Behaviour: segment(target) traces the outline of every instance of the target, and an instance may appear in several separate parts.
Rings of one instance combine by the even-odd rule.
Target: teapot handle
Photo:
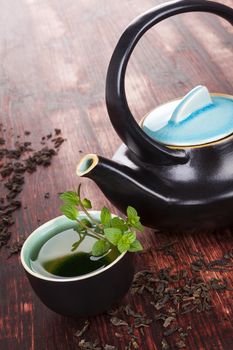
[[[153,8],[133,20],[128,26],[120,38],[113,53],[108,69],[106,81],[106,102],[109,116],[116,131],[128,148],[144,161],[156,164],[176,164],[188,162],[189,156],[187,150],[181,150],[171,149],[151,138],[145,133],[135,120],[129,108],[126,97],[125,88],[125,77],[127,65],[134,48],[143,34],[153,26],[165,19],[177,14],[196,11],[212,13],[224,18],[233,25],[233,9],[222,4],[211,1],[203,0],[183,0],[179,1],[174,1],[166,3],[161,6]]]

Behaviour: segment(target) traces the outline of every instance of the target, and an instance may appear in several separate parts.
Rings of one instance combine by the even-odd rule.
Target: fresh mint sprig
[[[92,248],[92,256],[100,256],[106,254],[112,246],[116,246],[119,252],[122,253],[126,251],[133,252],[141,251],[143,248],[140,242],[137,238],[137,231],[143,232],[143,227],[137,212],[133,207],[129,206],[127,208],[127,215],[126,219],[116,216],[112,217],[110,210],[104,206],[102,209],[100,215],[100,221],[96,220],[88,210],[92,208],[92,204],[90,200],[86,198],[82,199],[80,194],[81,186],[79,184],[78,192],[72,191],[65,192],[60,195],[60,199],[65,203],[60,208],[61,212],[69,219],[77,222],[77,232],[79,236],[79,240],[73,244],[72,251],[76,250],[87,234],[88,235],[97,239]],[[81,220],[80,216],[80,210],[86,214],[86,218]]]

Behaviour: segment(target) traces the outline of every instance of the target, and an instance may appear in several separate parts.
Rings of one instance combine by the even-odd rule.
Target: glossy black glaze
[[[92,170],[84,175],[94,180],[110,201],[124,213],[129,204],[137,209],[144,225],[164,230],[179,231],[197,231],[202,230],[209,231],[232,224],[233,220],[232,210],[233,206],[233,160],[232,143],[227,140],[218,144],[201,148],[192,149],[190,153],[190,159],[185,165],[151,167],[151,164],[139,162],[137,158],[123,145],[114,157],[114,161],[99,157],[99,162]]]
[[[33,289],[42,302],[49,308],[55,312],[63,315],[79,317],[90,316],[102,313],[111,307],[115,303],[121,299],[127,292],[131,284],[134,274],[133,257],[133,253],[126,253],[119,261],[110,268],[92,277],[74,281],[50,281],[35,277],[26,271],[26,274]]]
[[[212,13],[223,17],[233,25],[233,9],[219,3],[203,0],[183,0],[168,3],[150,10],[137,18],[131,22],[122,35],[118,42],[111,59],[108,70],[106,84],[106,101],[109,115],[112,123],[118,134],[131,151],[135,153],[140,159],[149,163],[162,165],[167,164],[181,164],[186,162],[191,155],[192,151],[186,150],[178,150],[170,149],[149,137],[139,126],[134,119],[131,113],[126,99],[125,88],[125,75],[128,62],[134,48],[139,40],[146,31],[159,22],[174,15],[183,13],[196,11]]]
[[[202,0],[184,0],[166,4],[151,10],[136,19],[130,24],[121,37],[114,52],[108,69],[106,89],[106,99],[109,115],[114,126],[119,135],[127,146],[122,145],[115,155],[113,161],[100,157],[96,165],[81,175],[88,177],[95,181],[111,202],[124,212],[129,204],[137,209],[144,225],[164,230],[177,231],[198,231],[203,230],[208,231],[233,224],[233,138],[227,138],[217,143],[198,148],[172,149],[155,141],[145,134],[134,119],[130,111],[126,100],[124,82],[127,64],[134,47],[142,35],[151,27],[162,20],[178,13],[197,11],[208,12],[219,15],[233,24],[233,9],[218,3]]]
[[[152,167],[149,163],[141,162],[123,145],[114,156],[114,161],[99,157],[99,162],[92,170],[84,175],[94,180],[110,201],[124,213],[129,204],[137,209],[144,225],[164,230],[179,231],[184,230],[189,231],[202,230],[209,231],[218,228],[227,226],[233,223],[232,209],[233,205],[233,161],[232,144],[227,140],[218,144],[201,148],[192,149],[189,161],[184,165]]]

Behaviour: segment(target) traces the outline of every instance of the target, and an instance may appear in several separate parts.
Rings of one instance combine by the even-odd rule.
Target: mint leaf
[[[110,243],[105,240],[97,240],[94,244],[92,248],[92,255],[95,256],[99,256],[103,255],[108,252],[108,251],[110,247]]]
[[[73,206],[69,204],[64,204],[64,205],[60,207],[61,212],[68,218],[71,220],[76,220],[79,214],[79,213],[75,206]]]
[[[122,233],[120,229],[116,228],[105,228],[104,231],[104,233],[109,242],[110,242],[114,245],[117,245],[122,236]]]
[[[80,199],[77,193],[73,191],[68,191],[63,193],[58,197],[66,203],[69,204],[74,205],[78,205],[80,203]]]
[[[92,207],[91,202],[89,199],[86,198],[82,200],[82,204],[84,208],[89,209],[93,208]]]
[[[76,222],[75,230],[77,231],[79,240],[73,243],[71,250],[75,251],[83,240],[90,230],[97,239],[93,246],[92,252],[93,256],[100,256],[106,253],[112,245],[117,246],[120,253],[127,251],[136,252],[143,249],[141,243],[136,238],[136,231],[143,231],[143,227],[141,223],[136,209],[131,206],[127,206],[127,217],[123,219],[117,216],[112,217],[110,210],[104,206],[102,209],[100,215],[100,220],[96,220],[94,216],[92,217],[91,212],[86,212],[92,208],[92,202],[87,198],[82,199],[80,194],[81,188],[81,184],[80,184],[77,191],[68,191],[61,194],[59,198],[65,202],[60,209],[63,214],[69,219]],[[79,217],[79,210],[82,210],[88,215]]]
[[[129,228],[128,227],[124,220],[118,217],[113,217],[115,218],[112,218],[110,223],[111,227],[118,228],[122,231],[124,232],[125,231]]]
[[[117,245],[118,249],[121,253],[129,250],[131,245],[136,239],[136,234],[133,232],[130,231],[122,235],[121,239],[119,240]]]
[[[140,242],[138,242],[140,241],[136,239],[133,243],[132,242],[128,250],[130,252],[137,252],[143,250],[143,248]]]
[[[85,218],[83,219],[81,219],[80,222],[81,223],[85,225],[86,226],[91,228],[92,226],[91,222],[87,219]]]
[[[128,251],[128,250],[130,247],[130,243],[124,240],[124,236],[122,236],[122,237],[119,241],[117,245],[117,247],[120,253],[122,253],[126,251]]]
[[[132,243],[135,241],[136,237],[136,236],[135,232],[129,231],[128,232],[124,234],[124,240],[131,244]]]
[[[137,212],[133,207],[129,206],[127,208],[127,216],[128,216],[127,220],[127,224],[132,227],[135,228],[140,231],[143,231],[144,229],[141,223],[140,222],[140,218],[137,213]]]
[[[108,225],[110,222],[111,218],[111,214],[108,208],[104,207],[103,207],[101,211],[100,218],[102,224],[104,225]]]
[[[130,206],[128,206],[127,209],[127,214],[128,218],[132,218],[137,217],[138,214],[137,213],[136,209]]]
[[[138,222],[136,222],[132,223],[132,226],[138,230],[142,232],[144,231],[144,228],[140,222],[139,220]]]

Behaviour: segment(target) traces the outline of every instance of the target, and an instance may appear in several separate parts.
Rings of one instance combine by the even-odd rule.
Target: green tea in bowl
[[[33,271],[40,273],[45,276],[56,278],[71,277],[80,276],[105,267],[116,259],[120,254],[116,247],[112,247],[104,254],[97,257],[92,255],[90,249],[97,240],[87,234],[85,238],[76,250],[72,250],[71,247],[75,245],[78,236],[77,229],[71,228],[58,233],[47,241],[40,247],[39,245],[37,251],[35,251],[35,255],[30,258],[30,265]]]

